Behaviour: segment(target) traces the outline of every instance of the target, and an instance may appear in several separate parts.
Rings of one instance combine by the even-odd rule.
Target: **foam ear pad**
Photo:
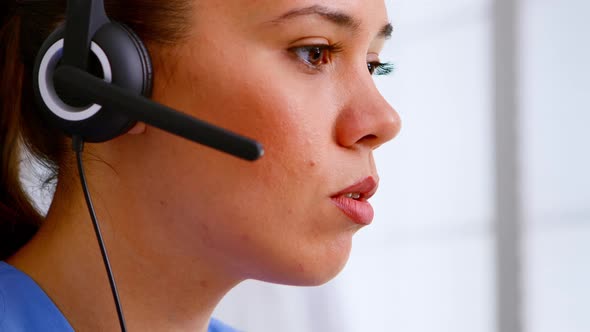
[[[96,47],[106,56],[111,78],[111,83],[125,89],[133,94],[150,97],[152,88],[152,66],[148,51],[135,33],[130,29],[119,23],[108,23],[99,29],[92,40]],[[47,105],[41,95],[39,82],[43,79],[39,74],[42,61],[48,51],[63,39],[64,31],[63,27],[54,32],[44,43],[37,58],[34,74],[35,92],[42,115],[64,131],[69,136],[76,135],[81,136],[86,142],[104,142],[126,133],[136,122],[124,116],[115,109],[102,108],[91,116],[82,120],[73,121],[58,114]],[[63,110],[63,112],[74,113],[70,110]]]

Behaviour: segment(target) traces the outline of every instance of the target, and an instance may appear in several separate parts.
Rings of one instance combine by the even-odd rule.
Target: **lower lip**
[[[369,202],[365,201],[360,201],[349,198],[342,196],[337,197],[333,197],[332,200],[337,207],[354,222],[360,225],[370,225],[374,217],[374,212],[373,208]]]

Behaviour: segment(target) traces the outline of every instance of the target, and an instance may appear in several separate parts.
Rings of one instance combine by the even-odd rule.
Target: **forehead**
[[[222,1],[216,0],[195,0],[196,4],[197,10],[201,10],[201,14],[208,15],[216,15],[216,19],[220,22],[224,21],[228,19],[239,25],[265,22],[279,17],[284,14],[294,10],[317,6],[325,7],[349,15],[359,22],[363,28],[369,29],[381,27],[388,22],[387,14],[384,0],[226,0]]]

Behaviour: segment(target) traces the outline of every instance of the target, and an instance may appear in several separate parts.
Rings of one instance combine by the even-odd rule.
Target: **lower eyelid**
[[[300,70],[307,74],[316,74],[322,70],[321,68],[314,66],[310,63],[306,63],[305,61],[295,54],[289,51],[287,55],[292,62],[297,66],[298,66]]]

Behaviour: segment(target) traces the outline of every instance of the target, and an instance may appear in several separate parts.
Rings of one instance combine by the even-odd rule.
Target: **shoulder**
[[[220,321],[213,318],[212,318],[209,325],[208,332],[237,332],[239,331],[225,324]]]
[[[54,332],[73,331],[70,325],[48,296],[44,292],[32,279],[22,272],[11,266],[5,263],[0,261],[0,331],[41,331]]]

